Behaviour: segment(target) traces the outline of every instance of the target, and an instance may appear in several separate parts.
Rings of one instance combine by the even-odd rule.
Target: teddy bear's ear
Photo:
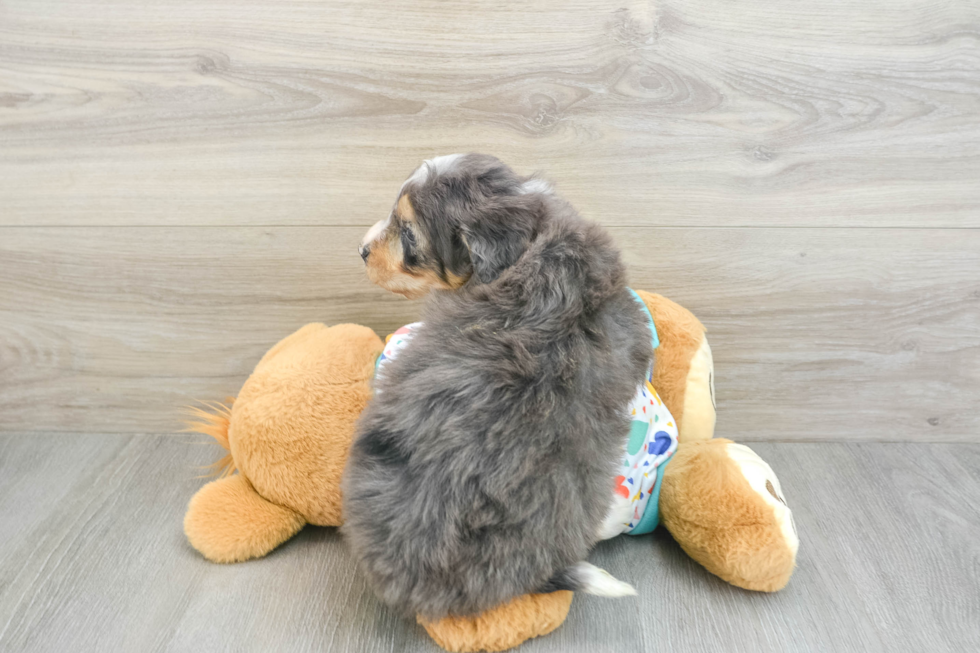
[[[209,483],[201,488],[191,499],[184,521],[184,531],[191,545],[209,560],[221,563],[239,562],[265,555],[297,533],[305,523],[304,518],[296,512],[264,500],[243,476],[236,474]]]
[[[680,426],[679,438],[683,441],[709,440],[713,437],[716,420],[713,356],[705,334],[702,333],[699,345],[691,357],[683,395],[684,399],[682,411],[683,417],[679,422]]]

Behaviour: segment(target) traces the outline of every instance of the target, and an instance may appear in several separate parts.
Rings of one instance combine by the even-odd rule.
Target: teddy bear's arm
[[[652,316],[659,336],[660,344],[655,353],[653,385],[677,422],[680,443],[713,438],[715,423],[713,360],[706,336],[706,329],[698,319],[687,309],[660,295],[640,290],[636,292],[646,305]]]

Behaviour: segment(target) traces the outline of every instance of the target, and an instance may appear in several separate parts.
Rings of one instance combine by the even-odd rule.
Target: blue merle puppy
[[[634,594],[633,588],[584,561],[612,504],[612,484],[629,430],[626,407],[651,364],[650,334],[641,308],[627,291],[625,270],[617,249],[601,226],[584,220],[541,179],[520,176],[492,155],[450,155],[426,161],[404,182],[390,216],[370,229],[359,249],[372,282],[409,298],[429,295],[412,342],[376,381],[377,393],[361,418],[343,481],[345,533],[359,565],[380,597],[400,613],[434,619],[449,615],[473,615],[526,593],[575,590],[606,596]]]

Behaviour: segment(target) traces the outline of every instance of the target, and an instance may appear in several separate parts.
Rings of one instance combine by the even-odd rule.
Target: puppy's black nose
[[[361,245],[358,249],[360,255],[363,261],[366,263],[370,252],[370,245]]]

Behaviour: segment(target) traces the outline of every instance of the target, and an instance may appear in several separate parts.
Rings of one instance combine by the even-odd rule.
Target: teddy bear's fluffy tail
[[[202,402],[211,412],[195,407],[189,407],[189,411],[195,419],[187,422],[185,432],[192,432],[199,433],[213,437],[228,453],[219,460],[209,466],[213,474],[222,478],[236,472],[236,467],[230,451],[229,438],[229,432],[231,413],[231,406],[234,401],[234,397],[228,397],[225,404],[216,402],[208,403]]]

